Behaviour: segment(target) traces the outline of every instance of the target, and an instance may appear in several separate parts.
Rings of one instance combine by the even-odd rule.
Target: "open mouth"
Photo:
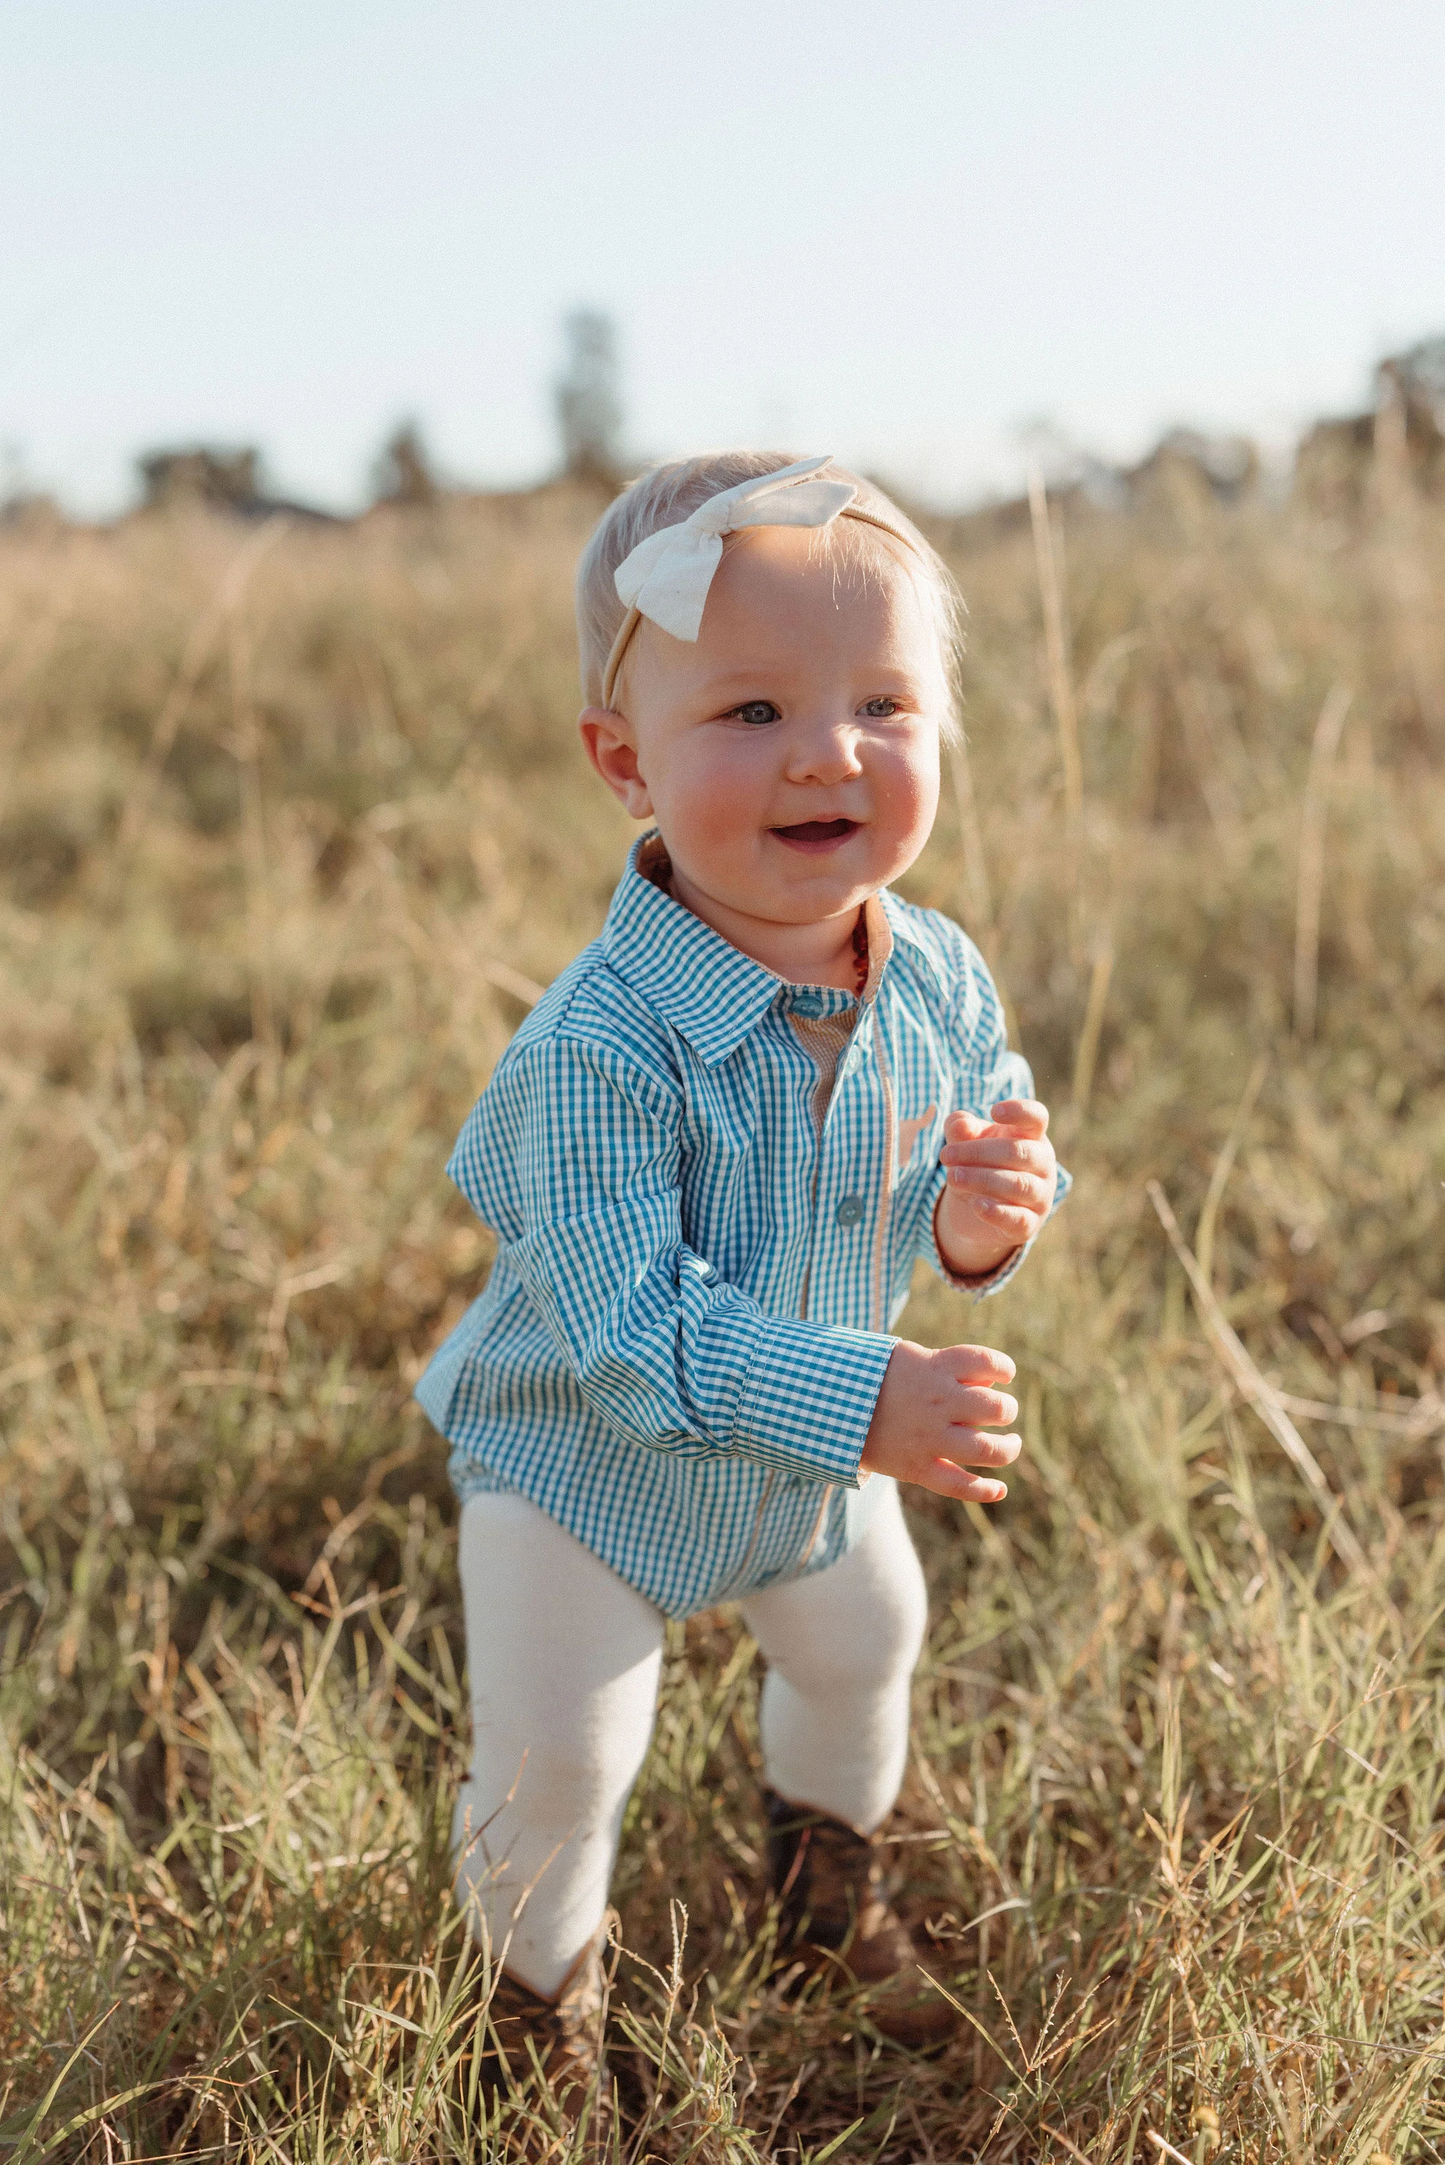
[[[771,828],[770,833],[795,849],[811,853],[824,852],[838,846],[860,827],[860,822],[845,817],[831,820],[818,820]]]

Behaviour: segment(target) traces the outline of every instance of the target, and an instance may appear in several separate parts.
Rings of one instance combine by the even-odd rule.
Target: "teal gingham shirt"
[[[933,1238],[945,1114],[1032,1093],[1028,1065],[1008,1048],[999,1000],[981,955],[951,919],[882,894],[867,905],[869,976],[862,995],[781,981],[668,896],[661,844],[651,835],[635,846],[600,936],[560,975],[518,1031],[461,1133],[447,1171],[499,1241],[489,1282],[430,1362],[415,1395],[453,1447],[450,1470],[459,1497],[501,1488],[523,1492],[659,1607],[676,1617],[835,1561],[861,1537],[885,1483],[858,1464],[917,1256],[954,1283]],[[981,1290],[993,1290],[1019,1265],[1021,1250]]]

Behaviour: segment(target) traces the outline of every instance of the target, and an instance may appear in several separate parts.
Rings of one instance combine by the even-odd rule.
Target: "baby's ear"
[[[631,816],[638,819],[653,817],[653,805],[639,766],[636,746],[628,719],[616,710],[590,706],[580,713],[578,726],[591,763]]]

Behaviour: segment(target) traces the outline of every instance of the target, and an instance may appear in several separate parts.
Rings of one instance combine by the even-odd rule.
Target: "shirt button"
[[[794,1012],[807,1019],[820,1017],[824,1010],[825,1002],[820,994],[805,991],[795,995],[792,1003]]]
[[[842,1228],[849,1229],[860,1223],[865,1215],[865,1206],[863,1198],[857,1195],[848,1195],[839,1200],[835,1210],[836,1223]]]

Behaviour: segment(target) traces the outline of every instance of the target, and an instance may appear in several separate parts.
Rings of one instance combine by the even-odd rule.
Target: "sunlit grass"
[[[968,754],[909,892],[960,914],[993,958],[1079,1186],[1027,1273],[983,1311],[922,1283],[906,1328],[925,1339],[986,1335],[1018,1358],[1026,1448],[1008,1505],[991,1517],[913,1499],[935,1607],[896,1851],[905,1901],[960,2012],[958,2042],[929,2062],[884,2047],[840,2000],[791,1998],[770,1974],[756,1785],[755,1654],[727,1613],[672,1634],[657,1736],[623,1840],[613,2030],[622,2155],[676,2160],[857,2159],[1151,2159],[1348,2159],[1436,2157],[1445,2134],[1445,1407],[1445,785],[1445,535],[1416,520],[1347,537],[1277,513],[1182,506],[1152,523],[1099,520],[1064,537],[1084,806],[1067,818],[1031,536],[961,528],[948,536],[972,610]],[[550,2123],[537,2094],[483,2117],[466,2083],[478,1996],[457,1973],[444,1841],[468,1739],[445,1452],[408,1397],[426,1353],[478,1286],[490,1248],[440,1173],[457,1125],[531,996],[598,926],[627,838],[575,751],[567,578],[593,506],[561,493],[331,534],[168,524],[0,542],[0,1139],[4,1586],[0,1591],[0,2132],[11,2158],[485,2159]],[[1351,702],[1328,774],[1317,1020],[1297,1014],[1300,826],[1316,720],[1335,685]],[[1229,1321],[1338,1500],[1325,1514],[1202,1321],[1145,1188],[1159,1180]]]

